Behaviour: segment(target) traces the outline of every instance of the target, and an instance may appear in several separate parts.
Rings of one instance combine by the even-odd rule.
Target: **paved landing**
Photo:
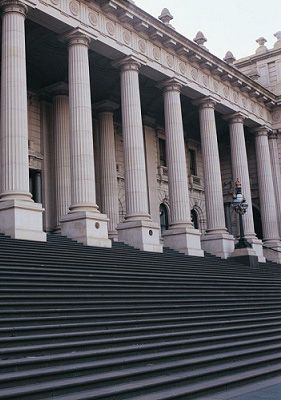
[[[281,383],[279,384],[274,385],[264,388],[263,388],[243,394],[233,397],[229,398],[229,400],[281,400]]]

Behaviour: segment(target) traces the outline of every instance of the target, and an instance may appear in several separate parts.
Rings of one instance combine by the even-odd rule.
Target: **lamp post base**
[[[259,261],[255,251],[250,247],[239,248],[235,248],[234,252],[232,253],[230,257],[236,259],[234,260],[244,265],[246,265],[254,268],[258,267]]]

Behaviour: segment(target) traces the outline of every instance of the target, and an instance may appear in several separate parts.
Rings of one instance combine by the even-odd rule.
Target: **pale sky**
[[[167,7],[174,18],[171,22],[176,30],[192,40],[200,29],[208,40],[206,47],[214,54],[222,59],[227,51],[231,50],[237,59],[253,54],[258,46],[255,40],[261,36],[265,37],[267,40],[266,46],[271,49],[276,39],[273,34],[280,30],[281,32],[281,0],[270,0],[266,1],[262,0],[134,0],[136,5],[143,9],[155,17],[159,16],[163,8]]]

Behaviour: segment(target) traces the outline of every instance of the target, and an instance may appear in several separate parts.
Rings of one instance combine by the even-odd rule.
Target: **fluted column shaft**
[[[31,195],[29,192],[29,173],[28,150],[28,134],[27,101],[26,66],[25,33],[25,19],[27,7],[19,1],[7,1],[2,3],[2,46],[1,69],[1,171],[2,177],[1,200],[14,199],[19,199],[31,201]]]
[[[225,223],[224,209],[220,166],[218,145],[214,110],[215,104],[213,100],[206,98],[200,102],[199,107],[200,130],[201,138],[201,143],[204,167],[204,183],[207,220],[207,233],[222,233],[226,232]]]
[[[247,156],[245,139],[244,132],[244,118],[241,114],[236,114],[229,117],[230,142],[231,146],[232,173],[233,181],[236,181],[237,177],[240,180],[242,188],[242,192],[245,197],[248,205],[247,213],[243,217],[243,221],[245,236],[255,238],[255,233],[253,217],[252,206],[251,192],[249,174]]]
[[[145,157],[142,120],[141,113],[141,109],[138,72],[139,70],[139,64],[131,58],[125,60],[121,65],[121,94],[122,116],[123,139],[125,166],[125,186],[126,208],[126,220],[137,220],[150,219],[148,212],[148,202]]]
[[[275,195],[274,190],[270,156],[268,140],[268,133],[267,128],[261,127],[256,133],[256,148],[257,168],[259,188],[260,207],[263,231],[264,241],[279,240],[279,234],[277,218]]]
[[[190,214],[189,197],[186,162],[185,148],[183,127],[180,94],[180,90],[181,86],[175,82],[171,81],[164,84],[164,101],[165,121],[166,145],[168,169],[169,189],[170,211],[170,223],[171,227],[179,227],[189,225],[191,228]]]
[[[277,132],[271,132],[269,135],[269,149],[271,157],[271,161],[273,180],[275,192],[276,205],[277,209],[278,220],[279,230],[279,236],[281,233],[281,175],[279,158],[278,149],[277,138],[278,140]]]
[[[115,150],[114,129],[113,118],[113,111],[103,111],[99,113],[100,143],[100,151],[101,173],[101,189],[102,211],[107,214],[109,219],[108,226],[108,232],[111,237],[116,236],[117,232],[116,228],[119,221],[118,192],[118,190]]]
[[[56,205],[56,226],[60,226],[60,219],[68,213],[71,200],[71,186],[70,163],[70,153],[69,130],[69,100],[67,95],[56,95],[53,100],[54,135],[54,144],[55,166],[55,183]]]
[[[69,94],[70,116],[70,138],[71,160],[71,211],[81,211],[86,210],[93,211],[97,211],[96,199],[94,163],[93,143],[92,118],[90,84],[88,52],[89,39],[80,33],[76,33],[71,35],[68,42],[69,50]]]

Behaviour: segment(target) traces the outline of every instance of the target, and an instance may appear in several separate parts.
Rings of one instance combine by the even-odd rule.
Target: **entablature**
[[[234,67],[226,63],[206,50],[139,8],[135,5],[125,0],[97,0],[90,2],[75,0],[24,0],[24,2],[33,8],[32,19],[36,22],[36,9],[47,14],[57,21],[57,32],[62,34],[63,24],[65,31],[74,28],[80,28],[93,39],[91,46],[97,51],[104,51],[106,56],[114,60],[124,56],[134,54],[144,61],[143,73],[151,76],[158,81],[175,77],[181,81],[184,87],[183,93],[194,99],[204,96],[215,96],[226,113],[230,110],[237,112],[242,111],[248,113],[250,119],[259,124],[271,123],[271,108],[276,106],[277,97],[272,93],[246,76]],[[42,13],[38,22],[42,24]]]

